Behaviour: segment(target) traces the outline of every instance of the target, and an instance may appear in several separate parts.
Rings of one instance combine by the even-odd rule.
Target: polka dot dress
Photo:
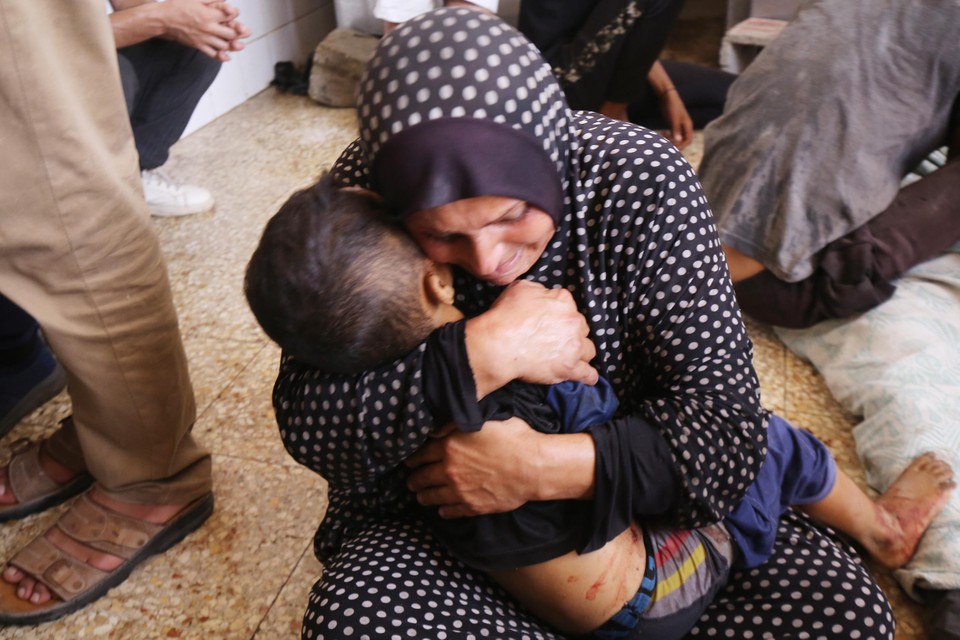
[[[413,19],[383,39],[362,80],[359,107],[361,137],[340,159],[333,172],[339,183],[369,185],[369,163],[394,134],[427,120],[462,117],[490,119],[537,139],[555,166],[564,191],[564,209],[553,240],[525,278],[571,291],[587,318],[599,354],[595,363],[616,389],[623,410],[654,426],[669,445],[681,487],[675,508],[680,526],[716,521],[731,509],[755,474],[765,455],[765,417],[752,364],[752,348],[741,323],[711,215],[692,169],[674,147],[650,131],[589,113],[569,111],[548,67],[524,38],[497,19],[467,10],[447,9]],[[420,379],[422,349],[399,361],[354,378],[324,375],[285,357],[275,389],[274,402],[285,446],[294,458],[330,481],[329,507],[315,541],[326,572],[311,594],[303,629],[304,638],[558,638],[488,580],[450,557],[406,510],[411,499],[404,489],[402,460],[424,443],[432,427]],[[891,638],[894,628],[888,604],[879,589],[846,548],[802,518],[790,516],[783,521],[771,562],[733,580],[691,633],[692,637],[820,638]],[[458,305],[469,315],[486,310],[501,291],[460,272],[457,282]]]

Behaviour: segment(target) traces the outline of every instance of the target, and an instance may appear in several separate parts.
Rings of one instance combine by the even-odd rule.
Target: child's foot
[[[949,464],[937,458],[933,452],[927,452],[913,460],[901,474],[877,500],[875,504],[880,525],[878,532],[863,542],[874,559],[888,569],[896,569],[906,564],[913,555],[921,537],[937,514],[943,509],[956,485],[953,471]]]

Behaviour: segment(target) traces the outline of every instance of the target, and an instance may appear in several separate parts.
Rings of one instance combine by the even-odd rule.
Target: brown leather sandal
[[[86,547],[123,558],[124,562],[111,572],[92,567],[55,546],[43,535],[36,537],[7,563],[42,583],[59,599],[36,605],[18,598],[15,585],[0,581],[0,625],[25,625],[51,621],[78,610],[104,595],[127,578],[134,568],[150,556],[167,550],[199,527],[213,513],[214,501],[213,494],[209,493],[189,504],[165,524],[154,524],[118,513],[92,500],[88,494],[82,495],[59,520],[55,525],[62,533]]]
[[[83,473],[64,484],[59,484],[50,478],[42,468],[39,457],[40,444],[22,438],[11,445],[12,453],[8,468],[8,487],[18,501],[14,505],[0,505],[0,523],[25,517],[45,510],[63,502],[89,488],[93,482],[93,478],[87,473]]]

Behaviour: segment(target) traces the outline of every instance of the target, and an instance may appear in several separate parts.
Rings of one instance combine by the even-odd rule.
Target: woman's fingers
[[[415,452],[405,459],[404,464],[410,468],[418,468],[441,461],[443,458],[442,446],[439,438],[437,439],[429,440]],[[411,474],[410,478],[419,477],[419,470]],[[409,487],[413,490],[429,485],[419,484],[417,488]]]
[[[489,421],[480,431],[467,433],[456,431],[442,438],[429,441],[415,454],[408,459],[407,465],[415,467],[408,478],[407,485],[422,505],[444,507],[444,518],[508,511],[516,508],[532,497],[536,484],[525,467],[529,454],[535,447],[520,444],[527,438],[540,436],[519,418],[512,418],[505,421]]]

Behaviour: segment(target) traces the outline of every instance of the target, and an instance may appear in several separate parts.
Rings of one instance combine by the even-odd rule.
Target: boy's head
[[[433,329],[460,316],[453,306],[452,278],[448,267],[429,261],[401,227],[389,220],[377,196],[361,189],[337,189],[327,175],[316,184],[293,195],[269,222],[247,267],[244,290],[253,313],[267,334],[292,356],[330,373],[354,374],[405,355],[428,336]]]

